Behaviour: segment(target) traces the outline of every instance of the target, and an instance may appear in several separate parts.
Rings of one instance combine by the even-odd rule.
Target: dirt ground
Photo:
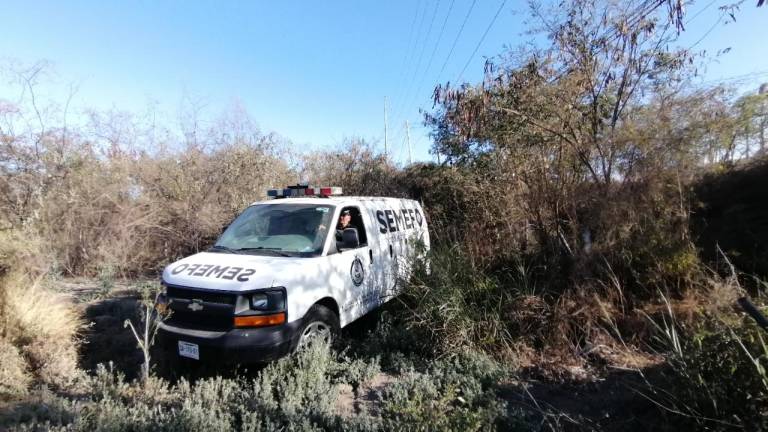
[[[518,407],[535,414],[545,427],[558,430],[644,431],[657,429],[659,425],[660,407],[652,400],[654,396],[649,394],[649,385],[658,379],[659,371],[653,368],[640,371],[617,370],[604,376],[578,383],[558,383],[530,380],[506,386],[500,396],[508,402],[510,408]]]
[[[79,350],[81,367],[88,371],[94,371],[98,364],[112,364],[115,369],[124,373],[128,381],[138,376],[143,358],[131,330],[124,325],[126,320],[132,320],[136,326],[141,320],[140,309],[140,296],[135,287],[146,281],[118,282],[105,294],[101,283],[97,281],[79,279],[61,283],[61,287],[72,294],[87,323],[82,335],[82,343]]]

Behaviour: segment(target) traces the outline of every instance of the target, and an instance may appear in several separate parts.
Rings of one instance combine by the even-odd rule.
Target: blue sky
[[[479,81],[485,57],[501,53],[505,46],[515,46],[530,38],[525,35],[525,2],[494,0],[449,0],[303,2],[299,1],[247,2],[181,1],[150,2],[84,1],[52,2],[1,0],[3,24],[0,30],[0,60],[30,64],[43,59],[51,62],[56,75],[40,89],[44,97],[63,100],[71,82],[78,86],[72,110],[117,108],[141,113],[152,102],[172,120],[187,99],[202,105],[202,116],[215,117],[236,102],[243,105],[265,131],[274,131],[292,140],[300,148],[333,147],[345,137],[358,135],[383,145],[383,98],[388,97],[391,153],[398,162],[407,161],[403,123],[409,120],[415,160],[431,160],[427,130],[420,125],[419,108],[431,108],[430,95],[435,83],[456,80],[469,61],[462,80]],[[768,46],[765,42],[768,7],[757,9],[754,0],[745,2],[735,24],[722,21],[717,6],[733,1],[700,1],[689,7],[687,30],[679,43],[713,54],[729,46],[731,51],[713,60],[701,73],[704,82],[768,71]],[[735,82],[748,88],[761,79],[768,82],[768,73]],[[0,82],[0,98],[14,99],[9,86]],[[457,39],[466,16],[466,24]]]

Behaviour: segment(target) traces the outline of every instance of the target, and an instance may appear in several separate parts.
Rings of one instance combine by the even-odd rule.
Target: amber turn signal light
[[[283,313],[267,315],[261,315],[245,316],[235,317],[234,322],[235,327],[260,327],[281,324],[285,323],[286,316],[284,312]]]

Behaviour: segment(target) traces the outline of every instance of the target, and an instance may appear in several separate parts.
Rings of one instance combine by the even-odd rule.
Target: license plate
[[[199,348],[197,344],[182,341],[178,341],[178,347],[179,355],[183,357],[191,358],[192,359],[199,360]]]

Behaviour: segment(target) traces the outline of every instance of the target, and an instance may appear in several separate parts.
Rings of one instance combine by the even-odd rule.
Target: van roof
[[[302,197],[273,199],[253,202],[251,205],[261,204],[282,203],[313,204],[330,204],[337,205],[349,202],[350,201],[372,201],[395,200],[415,201],[407,198],[381,197],[365,196],[332,196],[327,198],[317,197],[312,197],[308,198]]]

